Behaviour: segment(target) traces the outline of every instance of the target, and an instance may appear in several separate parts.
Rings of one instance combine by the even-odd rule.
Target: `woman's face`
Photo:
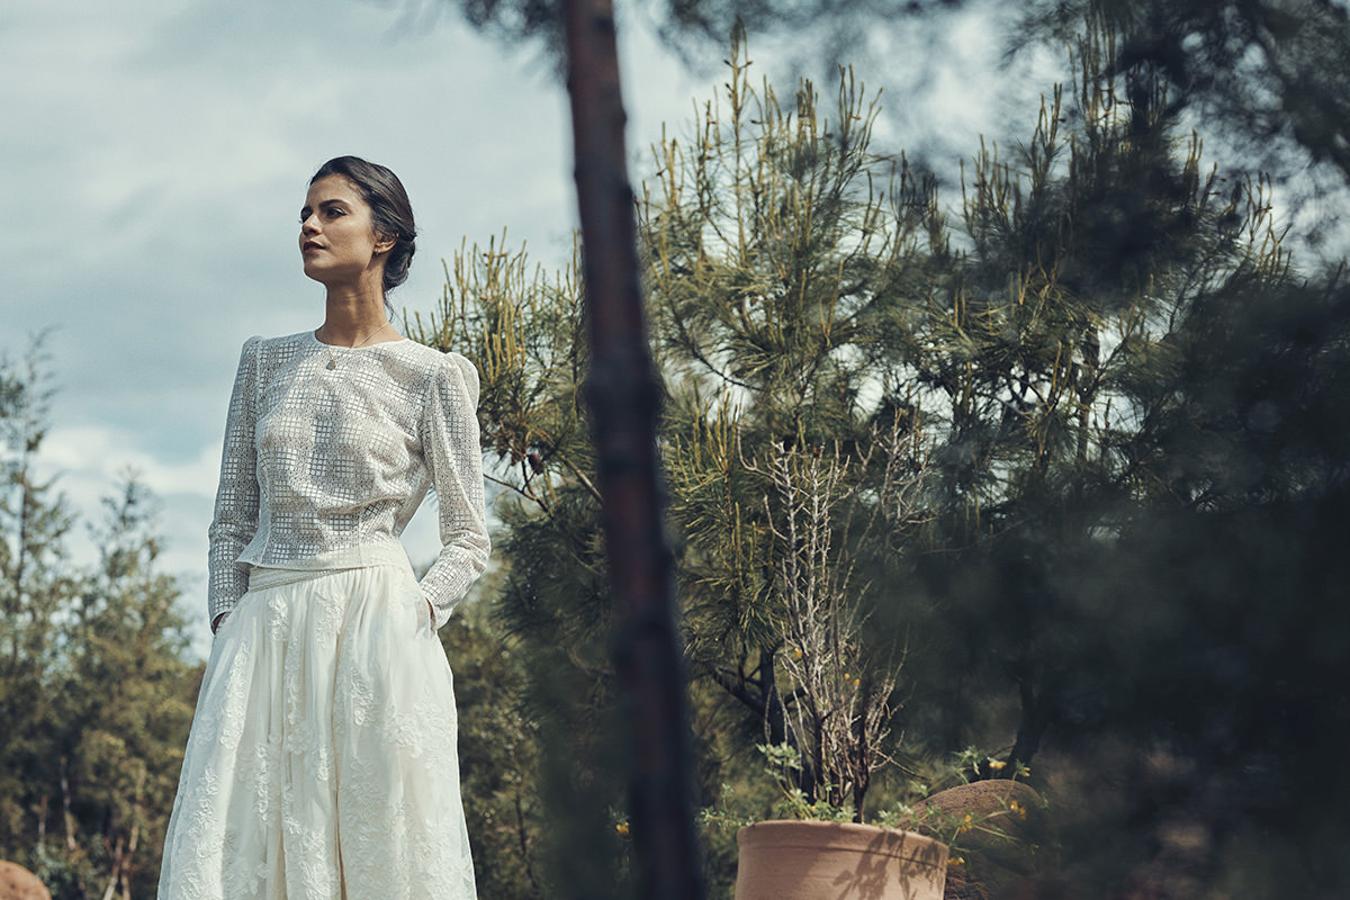
[[[390,238],[377,240],[369,207],[356,189],[343,175],[328,175],[315,181],[309,188],[300,215],[301,226],[299,239],[305,275],[326,284],[358,281],[369,272],[380,278],[387,252],[396,242]]]

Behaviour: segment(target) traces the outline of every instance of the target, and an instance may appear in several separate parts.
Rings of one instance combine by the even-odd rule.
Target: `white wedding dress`
[[[252,337],[244,344],[230,407],[211,540],[208,616],[227,613],[215,634],[198,698],[164,844],[158,898],[169,900],[475,900],[473,861],[460,792],[453,672],[437,633],[486,566],[489,554],[476,415],[478,376],[467,359],[405,340],[351,348],[330,347],[306,332],[272,339]],[[419,583],[398,537],[430,488],[437,490],[443,550]]]

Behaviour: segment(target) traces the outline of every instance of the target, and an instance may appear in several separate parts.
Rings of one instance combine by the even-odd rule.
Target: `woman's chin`
[[[302,260],[302,269],[306,275],[317,280],[323,280],[323,276],[330,272],[331,267],[323,264],[323,263],[310,257],[307,257]]]
[[[302,269],[306,277],[319,283],[327,285],[332,279],[331,273],[321,266],[314,266],[306,264]]]
[[[328,286],[358,281],[362,274],[360,269],[336,260],[321,260],[313,258],[324,254],[315,254],[303,260],[302,268],[306,277]]]

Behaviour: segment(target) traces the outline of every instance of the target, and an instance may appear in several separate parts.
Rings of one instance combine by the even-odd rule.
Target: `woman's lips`
[[[302,252],[308,252],[321,250],[325,248],[323,248],[317,245],[313,244],[307,244],[302,248]]]

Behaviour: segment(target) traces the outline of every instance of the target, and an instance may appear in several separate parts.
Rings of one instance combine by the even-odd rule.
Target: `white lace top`
[[[430,489],[436,492],[442,550],[419,584],[435,611],[434,626],[440,628],[486,568],[490,553],[477,411],[479,379],[475,365],[460,353],[443,353],[407,338],[351,348],[325,344],[309,330],[270,339],[256,334],[244,341],[228,409],[218,488],[209,535],[208,620],[232,609],[248,588],[248,565],[318,569],[353,546],[386,543],[401,547],[400,535]]]

